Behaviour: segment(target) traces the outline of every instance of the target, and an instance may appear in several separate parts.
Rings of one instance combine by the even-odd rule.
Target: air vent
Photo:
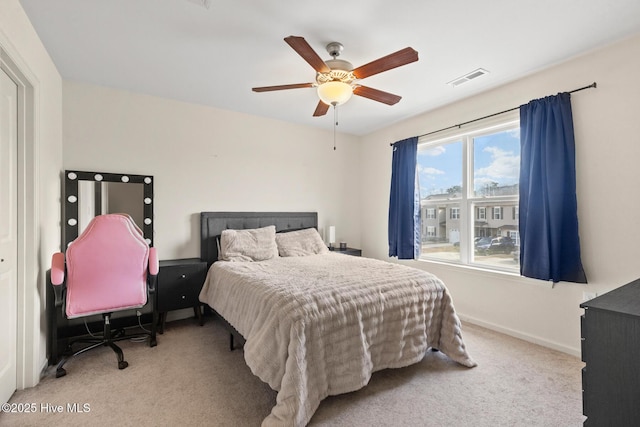
[[[208,9],[211,7],[212,0],[188,0],[188,1]]]
[[[489,73],[487,70],[480,68],[470,72],[463,76],[455,79],[447,83],[453,87],[456,87],[473,79],[477,78],[481,76]]]

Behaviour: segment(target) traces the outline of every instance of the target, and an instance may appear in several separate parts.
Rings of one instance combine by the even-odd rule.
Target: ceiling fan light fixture
[[[321,101],[328,105],[338,106],[345,103],[350,99],[353,94],[353,87],[349,84],[339,81],[331,81],[319,85],[317,88],[318,95]]]

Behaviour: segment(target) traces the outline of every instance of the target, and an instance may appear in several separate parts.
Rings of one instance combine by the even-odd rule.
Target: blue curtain
[[[396,256],[400,259],[419,259],[421,246],[420,239],[420,209],[419,190],[416,173],[417,161],[417,136],[393,143],[392,172],[389,211],[388,236],[390,257]]]
[[[587,283],[581,260],[578,227],[576,187],[575,146],[570,93],[558,93],[560,94],[532,101],[520,107],[521,147],[519,219],[520,239],[520,269],[523,276],[544,280]]]

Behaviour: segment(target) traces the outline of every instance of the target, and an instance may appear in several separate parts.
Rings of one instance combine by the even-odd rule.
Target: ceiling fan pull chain
[[[334,112],[334,136],[334,148],[333,146],[334,152],[336,149],[336,127],[338,126],[337,111],[337,105],[334,104],[333,106]]]

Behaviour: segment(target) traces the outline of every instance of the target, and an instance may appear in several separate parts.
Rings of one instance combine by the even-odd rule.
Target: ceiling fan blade
[[[401,50],[368,63],[353,70],[353,73],[357,79],[362,79],[385,71],[411,63],[418,60],[418,52],[410,47],[408,47]]]
[[[319,101],[317,106],[313,114],[314,117],[324,116],[327,112],[330,106],[321,101]]]
[[[302,83],[298,84],[294,84],[282,85],[262,87],[257,87],[251,89],[255,92],[262,92],[282,90],[290,89],[305,88],[313,87],[315,85],[312,83]]]
[[[289,36],[284,39],[294,50],[314,68],[317,72],[326,73],[330,72],[331,70],[326,64],[307,42],[303,37],[295,36]]]
[[[389,105],[393,105],[401,100],[401,96],[396,95],[376,89],[365,86],[357,86],[353,92],[356,95],[360,96],[376,101]]]

